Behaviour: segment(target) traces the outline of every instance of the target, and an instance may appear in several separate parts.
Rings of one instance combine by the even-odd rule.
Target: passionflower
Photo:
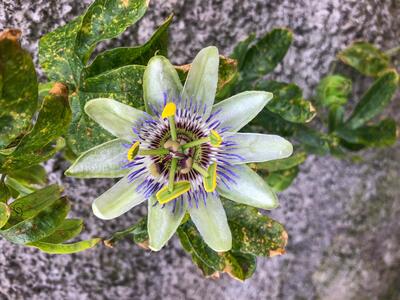
[[[187,212],[205,241],[214,251],[228,251],[232,245],[232,237],[220,196],[245,204],[264,209],[271,209],[277,206],[277,197],[262,178],[245,164],[253,162],[260,162],[288,157],[292,152],[292,146],[287,140],[275,135],[237,132],[255,117],[272,98],[272,93],[260,91],[249,91],[238,94],[218,103],[214,104],[218,78],[219,55],[216,47],[207,47],[200,51],[193,61],[183,87],[175,69],[165,57],[155,56],[150,60],[144,74],[143,81],[145,112],[111,99],[93,99],[85,104],[85,112],[95,121],[117,138],[93,148],[82,154],[66,172],[67,175],[84,178],[121,177],[120,181],[94,201],[92,207],[94,214],[101,219],[114,219],[148,199],[148,222],[149,248],[159,251],[173,235]]]

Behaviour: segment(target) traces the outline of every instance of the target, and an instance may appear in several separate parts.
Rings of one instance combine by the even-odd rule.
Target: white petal
[[[228,137],[227,140],[237,143],[232,148],[232,150],[226,150],[230,153],[240,156],[238,157],[234,157],[229,161],[235,164],[241,164],[253,162],[261,162],[289,157],[293,151],[293,147],[291,143],[285,139],[277,135],[272,135],[252,133],[236,133],[233,135]]]
[[[152,108],[154,108],[161,112],[164,105],[164,94],[167,93],[170,100],[173,98],[177,99],[180,95],[182,91],[182,86],[177,72],[169,61],[164,56],[155,56],[150,59],[144,73],[143,84],[144,100],[147,112],[152,113]]]
[[[109,132],[115,136],[127,141],[131,142],[135,136],[132,130],[132,127],[136,121],[150,116],[144,112],[112,99],[102,98],[97,99],[93,99],[86,103],[85,108],[85,112],[96,122]]]
[[[93,212],[98,218],[106,220],[112,219],[118,217],[128,211],[135,206],[141,203],[146,200],[143,194],[136,191],[136,188],[141,181],[140,178],[133,182],[128,182],[127,175],[121,179],[121,180],[95,200],[92,205]]]
[[[157,201],[155,197],[153,197],[149,200],[148,207],[148,223],[149,245],[150,249],[154,251],[158,251],[166,244],[176,231],[182,220],[185,214],[186,210],[186,205],[187,201],[183,201],[183,206],[181,206],[181,202],[177,200],[175,210],[173,201],[168,203],[163,207],[158,203],[154,206]]]
[[[236,132],[238,131],[255,117],[273,97],[272,93],[260,91],[247,91],[233,96],[225,100],[214,105],[211,113],[216,111],[221,110],[216,117],[221,123],[220,128],[228,127],[229,132]]]
[[[203,201],[199,201],[199,206],[198,208],[194,205],[188,208],[191,218],[207,245],[217,252],[227,251],[231,249],[232,245],[232,237],[225,211],[219,198],[208,192],[208,196],[205,205]]]
[[[207,107],[205,117],[207,117],[212,108],[215,98],[218,80],[219,55],[217,47],[211,46],[201,50],[196,56],[189,71],[182,94],[182,99],[186,96],[193,99],[194,103],[199,103],[199,102]]]
[[[238,177],[234,177],[235,183],[228,183],[229,187],[228,187],[223,183],[219,183],[216,190],[224,197],[237,202],[263,209],[271,209],[277,207],[278,203],[278,200],[276,195],[267,184],[263,178],[262,178],[255,172],[245,165],[236,165],[232,170]]]
[[[97,146],[81,154],[69,168],[69,169],[65,171],[65,175],[80,178],[113,178],[125,176],[130,170],[122,168],[126,161],[126,155],[127,151],[123,145],[126,142],[120,139],[116,139]]]

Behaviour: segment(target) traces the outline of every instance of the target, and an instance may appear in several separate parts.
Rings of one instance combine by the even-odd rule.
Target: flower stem
[[[170,192],[172,192],[174,188],[175,174],[177,167],[178,162],[178,158],[174,157],[175,158],[172,158],[170,171],[169,172],[169,177],[168,188]]]
[[[159,155],[168,154],[169,152],[169,150],[164,148],[160,148],[158,149],[140,149],[139,151],[139,155]]]
[[[185,150],[201,144],[206,143],[210,141],[209,137],[205,137],[197,140],[192,141],[181,146],[183,151],[184,150]]]
[[[209,175],[206,169],[205,169],[195,162],[194,162],[192,166],[192,168],[198,172],[205,177],[208,177]]]

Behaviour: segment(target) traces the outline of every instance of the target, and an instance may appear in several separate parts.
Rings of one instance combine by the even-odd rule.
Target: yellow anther
[[[208,175],[208,176],[203,178],[203,184],[206,191],[207,192],[212,192],[216,189],[217,183],[216,184],[217,174],[217,165],[218,164],[214,163],[210,165],[207,171]]]
[[[162,119],[167,118],[175,116],[176,110],[176,105],[172,102],[168,102],[164,108],[162,114]]]
[[[165,186],[155,194],[158,201],[160,204],[164,204],[169,202],[175,199],[181,195],[189,191],[191,187],[190,182],[188,181],[181,181],[174,183],[173,191],[170,191],[168,185]]]
[[[221,145],[222,141],[222,139],[220,135],[215,130],[211,130],[210,132],[209,139],[210,137],[210,142],[213,146],[218,147]]]
[[[139,151],[140,142],[138,141],[136,141],[130,148],[127,153],[127,157],[128,161],[132,161],[135,158]]]

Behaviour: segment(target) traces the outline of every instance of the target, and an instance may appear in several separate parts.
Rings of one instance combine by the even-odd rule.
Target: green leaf
[[[85,63],[86,63],[97,43],[103,40],[110,39],[116,37],[126,30],[127,27],[137,22],[144,14],[146,11],[150,0],[95,0],[89,7],[83,17],[81,27],[77,35],[75,47],[75,50],[79,58]]]
[[[325,107],[329,107],[340,106],[346,104],[352,90],[352,81],[344,76],[338,75],[328,75],[321,80],[318,85],[316,90],[318,103]]]
[[[43,166],[39,165],[35,165],[28,168],[15,170],[12,170],[8,173],[10,177],[11,177],[25,184],[25,185],[29,185],[33,184],[42,185],[46,184],[47,180],[47,175],[46,171]]]
[[[87,79],[83,84],[77,96],[72,98],[72,106],[73,118],[68,132],[67,139],[68,145],[75,154],[79,154],[97,145],[101,144],[114,138],[114,137],[103,129],[88,117],[84,112],[84,107],[87,101],[96,98],[109,98],[117,100],[123,103],[137,108],[144,105],[142,95],[142,79],[145,67],[136,65],[128,65]]]
[[[378,76],[389,67],[389,57],[385,53],[378,49],[373,45],[366,42],[360,41],[354,43],[347,48],[342,51],[338,53],[337,57],[344,63],[354,68],[361,73],[367,76],[371,76],[375,77]]]
[[[396,141],[396,122],[392,119],[385,119],[376,125],[360,127],[356,129],[351,129],[344,127],[338,128],[335,132],[339,137],[349,143],[354,144],[362,145],[372,147],[387,147],[393,145]]]
[[[11,214],[10,218],[8,222],[9,227],[14,225],[25,220],[33,217],[60,198],[60,194],[61,192],[59,186],[54,184],[46,187],[35,192],[29,194],[23,197],[19,198],[10,204]]]
[[[290,84],[282,82],[272,81],[263,81],[256,84],[256,89],[267,91],[273,93],[273,99],[269,102],[264,110],[267,109],[281,116],[285,120],[295,123],[305,123],[310,121],[316,116],[316,112],[310,101],[305,100],[302,96],[302,90],[296,85],[292,83]],[[258,116],[262,118],[262,113]]]
[[[239,69],[244,80],[249,81],[260,78],[274,70],[277,65],[282,61],[288,50],[291,44],[293,36],[292,32],[287,29],[281,28],[276,28],[266,34],[251,46],[244,57],[243,61],[239,61]]]
[[[0,180],[0,202],[2,202],[6,203],[11,196],[11,192],[8,187],[3,180]]]
[[[293,182],[296,177],[297,177],[299,170],[298,166],[293,167],[288,169],[280,170],[271,173],[267,176],[266,180],[269,186],[276,192],[280,192],[288,188]]]
[[[328,135],[322,132],[320,132],[314,129],[309,127],[301,126],[296,129],[295,137],[302,145],[307,152],[320,155],[322,156],[330,154],[330,147],[332,142],[332,138]]]
[[[115,244],[117,242],[124,238],[129,237],[137,244],[142,247],[148,249],[148,243],[149,239],[147,227],[147,217],[145,217],[135,224],[122,231],[115,232],[111,237],[104,241],[104,244],[109,247],[113,247]]]
[[[77,36],[82,24],[83,16],[79,16],[65,25],[43,36],[39,42],[39,60],[41,67],[47,76],[51,81],[65,83],[72,91],[79,85],[81,72],[83,65],[81,61],[75,52],[74,49]]]
[[[38,97],[40,105],[42,103],[43,103],[44,98],[49,95],[50,90],[52,89],[55,83],[53,82],[47,82],[45,83],[39,83],[38,88]]]
[[[71,112],[68,101],[66,88],[61,84],[56,84],[50,93],[50,95],[45,97],[44,102],[39,112],[38,118],[32,130],[22,138],[14,151],[9,155],[3,158],[3,163],[0,156],[0,170],[9,171],[12,169],[20,169],[30,167],[48,159],[58,150],[53,144],[57,138],[64,134],[71,119]]]
[[[192,259],[196,265],[200,268],[205,276],[218,276],[219,272],[225,272],[234,278],[243,281],[248,278],[251,277],[255,270],[256,266],[256,257],[253,255],[233,251],[223,252],[215,252],[204,242],[196,228],[192,222],[189,221],[179,227],[177,232],[183,247],[192,257]]]
[[[6,224],[10,216],[11,212],[11,211],[9,207],[6,203],[2,202],[0,202],[0,229]]]
[[[261,126],[270,134],[276,134],[285,137],[289,137],[293,136],[299,126],[300,125],[287,121],[277,114],[273,113],[268,110],[264,109],[261,114],[260,114],[250,122],[251,125],[256,125]]]
[[[226,199],[223,203],[225,208],[228,219],[228,222],[232,233],[233,241],[232,250],[252,254],[258,256],[272,256],[284,253],[284,249],[287,243],[288,236],[284,228],[281,224],[270,218],[259,213],[257,209],[252,207],[237,203]]]
[[[87,240],[74,243],[70,244],[56,244],[41,242],[42,241],[29,243],[26,245],[31,246],[37,248],[43,252],[50,254],[69,254],[81,252],[85,250],[89,249],[93,247],[101,241],[101,239],[99,238],[95,238],[93,239]]]
[[[308,155],[304,152],[298,152],[287,158],[269,161],[264,162],[260,163],[253,163],[249,165],[249,166],[255,170],[265,170],[269,172],[273,172],[283,170],[290,169],[296,166],[301,164],[306,160],[307,156]]]
[[[248,51],[250,47],[256,38],[256,37],[255,33],[251,34],[245,39],[239,42],[235,47],[230,57],[237,60],[238,62],[238,68],[241,69],[245,61],[245,58]]]
[[[56,228],[55,232],[49,236],[45,237],[44,239],[40,240],[41,243],[58,244],[68,240],[72,239],[78,235],[79,235],[83,228],[83,220],[79,219],[65,219],[61,224],[60,226]]]
[[[44,209],[35,216],[29,219],[27,219],[5,230],[0,230],[0,235],[11,242],[19,244],[25,244],[38,241],[53,233],[59,225],[63,222],[69,211],[70,206],[66,198],[62,198],[57,200],[52,204]]]
[[[174,15],[170,15],[162,25],[157,29],[149,40],[143,45],[136,47],[124,47],[111,49],[100,53],[89,66],[85,68],[85,78],[92,77],[101,73],[128,65],[147,65],[148,60],[155,55],[161,55],[167,57],[168,55],[167,49],[168,43],[168,29]]]
[[[7,176],[5,179],[5,184],[11,189],[12,189],[17,192],[19,196],[24,196],[28,194],[33,193],[35,190],[36,189],[19,181],[11,177]]]
[[[36,74],[32,59],[29,53],[20,47],[19,38],[21,32],[14,30],[7,30],[0,33],[0,132],[0,149],[4,148],[26,131],[31,123],[32,118],[38,104],[38,87]]]
[[[344,117],[345,111],[344,107],[340,106],[332,106],[329,111],[328,120],[328,127],[329,133],[333,132],[334,130],[342,125],[344,121]]]
[[[355,108],[352,114],[346,123],[346,126],[352,129],[360,127],[377,115],[383,111],[383,110],[391,100],[395,93],[397,89],[399,81],[399,76],[396,71],[397,70],[392,69],[384,73],[381,77],[376,80],[363,96],[360,101]]]

